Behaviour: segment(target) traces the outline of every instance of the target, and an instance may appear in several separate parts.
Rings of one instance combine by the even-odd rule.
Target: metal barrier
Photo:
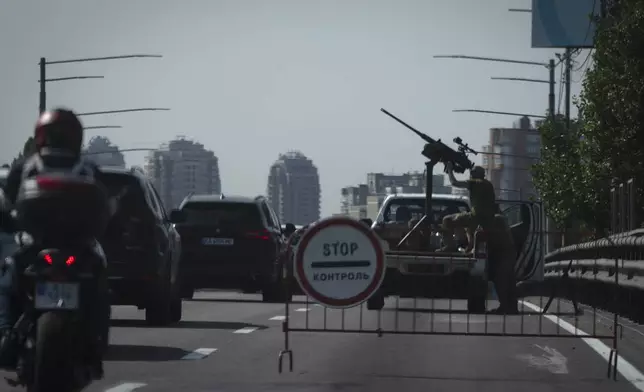
[[[561,277],[553,279],[563,258],[543,269],[543,213],[531,211],[532,223],[521,222],[512,226],[513,238],[523,239],[509,266],[492,259],[484,261],[459,255],[450,255],[431,263],[422,263],[420,254],[385,252],[386,266],[383,279],[367,298],[356,298],[354,303],[334,303],[332,299],[316,300],[310,294],[309,282],[302,283],[301,274],[307,272],[301,267],[301,259],[314,242],[314,234],[308,235],[320,226],[329,226],[328,219],[318,222],[299,234],[308,238],[297,243],[301,237],[295,236],[285,263],[284,274],[288,299],[295,293],[297,299],[286,301],[283,325],[284,347],[279,356],[278,370],[281,374],[285,358],[289,361],[289,370],[293,371],[293,354],[290,333],[355,333],[377,335],[421,335],[553,338],[587,338],[610,339],[612,345],[607,375],[616,380],[618,320],[593,304],[577,309],[576,299],[582,295],[580,285]],[[523,297],[517,300],[519,312],[490,312],[498,303],[499,294],[510,303],[517,294],[512,277],[521,283]],[[619,278],[603,282],[606,296],[618,301]],[[518,262],[527,253],[536,258],[531,267],[519,267]],[[338,283],[334,289],[341,298],[349,288]],[[614,275],[621,273],[622,264],[613,260]],[[599,266],[606,265],[605,260],[588,258]],[[366,225],[356,222],[364,230],[371,231]],[[357,259],[348,263],[367,263]],[[575,272],[577,267],[570,267],[568,273]],[[387,297],[379,303],[379,297]],[[316,261],[311,264],[326,264]]]

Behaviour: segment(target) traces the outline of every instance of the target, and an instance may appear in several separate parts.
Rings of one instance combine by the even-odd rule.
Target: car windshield
[[[407,222],[412,219],[421,219],[425,212],[425,198],[400,198],[393,199],[388,203],[383,212],[382,219],[383,222]],[[469,211],[469,206],[464,200],[432,199],[432,209],[434,213],[434,222],[438,222],[442,221],[443,217],[450,214]]]
[[[192,203],[188,203],[181,209],[185,212],[186,224],[198,224],[236,226],[253,227],[261,227],[261,216],[258,208],[255,204],[251,203],[221,202],[196,202]]]

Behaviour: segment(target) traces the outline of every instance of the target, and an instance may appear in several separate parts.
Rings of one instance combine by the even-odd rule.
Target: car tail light
[[[264,230],[262,231],[254,231],[248,232],[246,233],[246,237],[256,239],[264,240],[268,240],[270,239],[270,235],[268,231]]]

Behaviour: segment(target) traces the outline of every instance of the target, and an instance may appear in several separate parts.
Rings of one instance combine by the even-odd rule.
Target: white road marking
[[[544,369],[555,374],[568,374],[569,372],[567,366],[568,359],[562,354],[555,349],[547,346],[541,346],[534,344],[534,346],[544,352],[538,356],[530,354],[524,354],[516,356],[518,359],[526,361],[529,365],[537,368]]]
[[[275,316],[269,319],[269,320],[278,321],[284,321],[286,318],[286,316],[280,315],[276,316]]]
[[[314,304],[315,307],[322,307],[322,305],[318,304]]]
[[[105,390],[105,392],[130,392],[143,387],[147,385],[148,384],[140,383],[124,383],[109,389]]]
[[[310,308],[297,308],[299,309],[295,309],[295,311],[300,312],[306,312],[310,311]]]
[[[644,375],[636,367],[619,355],[617,357],[617,369],[619,373],[639,391],[644,392]],[[608,346],[598,339],[586,337],[580,337],[584,342],[607,362],[609,361],[609,357],[611,350]],[[563,329],[572,334],[582,336],[588,336],[587,333],[554,315],[546,314],[542,316],[558,325]],[[529,308],[538,313],[542,313],[543,309],[536,305],[526,301],[520,301],[524,306]]]
[[[244,327],[244,328],[234,331],[234,333],[247,334],[251,333],[258,329],[259,328],[253,327]]]
[[[181,358],[181,360],[196,360],[203,359],[207,357],[211,354],[217,351],[217,349],[215,348],[199,348]]]

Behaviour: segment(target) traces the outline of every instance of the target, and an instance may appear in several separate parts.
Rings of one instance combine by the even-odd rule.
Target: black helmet
[[[483,167],[479,166],[475,166],[471,169],[470,174],[470,176],[475,179],[481,179],[485,178],[485,170]]]
[[[83,137],[84,131],[83,126],[76,114],[72,111],[67,109],[58,108],[53,110],[43,112],[40,116],[35,126],[34,136],[35,146],[38,151],[46,147],[63,150],[67,151],[76,155],[80,155],[82,147]]]

